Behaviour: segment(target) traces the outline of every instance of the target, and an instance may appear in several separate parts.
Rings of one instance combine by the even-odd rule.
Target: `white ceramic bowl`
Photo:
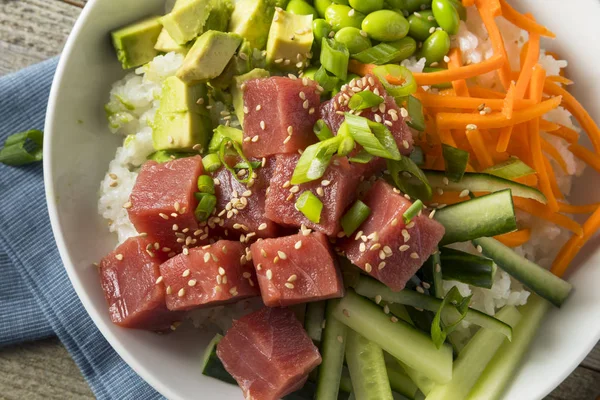
[[[109,40],[109,31],[147,15],[164,13],[164,0],[93,0],[88,3],[68,40],[54,80],[47,114],[44,159],[46,191],[51,222],[61,256],[72,283],[86,309],[102,333],[124,360],[144,379],[166,397],[172,399],[208,398],[213,399],[241,399],[241,393],[237,388],[200,375],[200,363],[202,352],[210,337],[209,333],[179,331],[172,335],[160,336],[150,333],[120,328],[110,322],[96,270],[92,265],[115,247],[116,240],[97,213],[97,196],[99,184],[122,138],[109,134],[103,109],[112,83],[124,75],[117,61]],[[552,310],[540,330],[532,348],[504,399],[541,399],[570,374],[600,338],[600,263],[599,239],[588,244],[578,260],[579,265],[569,277],[576,290],[561,310]],[[600,111],[596,105],[600,91],[600,73],[596,71],[600,62],[599,42],[600,32],[600,2],[596,0],[577,0],[577,7],[565,0],[529,0],[519,2],[524,11],[532,11],[538,20],[550,27],[561,40],[545,44],[569,60],[568,75],[577,83],[573,88],[574,93],[600,122]],[[576,202],[600,201],[600,180],[592,170],[575,184],[574,197]]]

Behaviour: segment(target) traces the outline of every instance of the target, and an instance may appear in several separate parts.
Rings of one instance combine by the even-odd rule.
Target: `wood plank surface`
[[[86,0],[0,0],[0,76],[59,54],[70,31]],[[68,353],[56,338],[0,349],[0,398],[8,400],[26,399],[30,400],[45,399],[93,399],[93,395]],[[600,346],[597,346],[584,361],[547,399],[552,400],[598,400],[600,393]]]

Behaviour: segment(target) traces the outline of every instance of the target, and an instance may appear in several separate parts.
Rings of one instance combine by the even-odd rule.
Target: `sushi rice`
[[[128,201],[140,167],[153,151],[151,125],[158,107],[162,81],[174,75],[183,62],[183,56],[175,53],[157,56],[151,62],[129,74],[113,85],[108,106],[113,112],[109,120],[109,129],[116,134],[125,136],[123,147],[119,147],[100,186],[98,211],[108,222],[110,231],[117,234],[119,243],[138,234],[128,218],[127,210],[123,207]],[[497,271],[492,289],[480,288],[454,281],[444,281],[443,286],[446,293],[455,285],[463,296],[473,294],[471,307],[491,315],[506,305],[520,306],[526,303],[530,294],[521,284],[502,270]],[[531,239],[525,244],[514,249],[519,254],[548,269],[558,251],[570,236],[566,229],[516,210],[517,221],[531,227]],[[492,56],[493,50],[484,25],[476,9],[470,6],[466,23],[461,21],[458,34],[453,37],[452,47],[460,47],[465,64],[478,63]],[[260,301],[246,300],[236,304],[194,311],[190,317],[197,328],[213,324],[222,330],[228,330],[232,320],[260,306]],[[573,177],[582,175],[584,163],[576,158],[567,148],[567,143],[562,139],[543,133],[542,137],[556,148],[567,164],[568,175],[552,160],[552,164],[561,191],[569,195]],[[520,49],[528,38],[526,33],[502,18],[497,19],[513,69],[518,69]],[[549,75],[558,75],[567,65],[566,60],[556,60],[542,50],[539,62]],[[581,131],[573,124],[572,115],[561,106],[545,115],[545,119]],[[493,89],[501,86],[495,71],[475,78],[477,84]],[[413,57],[401,63],[414,72],[422,72],[425,65],[425,59],[418,60]],[[461,250],[476,253],[471,243],[460,243],[450,246]],[[461,322],[462,337],[468,337],[470,332],[469,323]],[[119,182],[117,186],[110,186],[116,176]]]

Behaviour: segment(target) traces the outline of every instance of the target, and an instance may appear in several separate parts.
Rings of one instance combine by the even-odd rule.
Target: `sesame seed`
[[[132,207],[132,203],[130,202],[128,202],[124,204],[123,207],[123,208],[128,209]]]
[[[403,245],[399,247],[399,251],[403,252],[407,251],[410,247],[409,245]]]
[[[218,178],[214,178],[213,181],[215,185],[219,186],[220,184],[220,180]]]
[[[372,271],[372,267],[370,263],[366,263],[365,266],[365,271],[369,273]]]
[[[252,137],[251,142],[255,143],[258,142],[259,138],[259,135],[255,135],[257,136]]]
[[[460,192],[459,197],[462,198],[469,196],[470,191],[468,189],[464,189],[464,190]]]
[[[365,252],[366,250],[366,246],[364,242],[361,242],[359,246],[359,250],[362,252]]]
[[[294,246],[295,249],[300,249],[302,246],[302,241],[300,240],[296,242]]]
[[[308,109],[310,106],[309,100],[305,100],[303,103],[303,107],[304,109]]]
[[[266,126],[265,122],[263,121],[261,121],[260,124],[261,129],[264,130],[265,130]]]
[[[280,259],[284,260],[288,258],[287,257],[286,253],[282,251],[278,251],[277,253],[280,258]]]
[[[185,295],[185,290],[186,289],[182,288],[178,291],[178,297],[184,297]]]
[[[167,220],[169,219],[169,216],[163,213],[159,213],[159,216],[164,219]]]
[[[385,267],[386,263],[384,262],[380,262],[378,266],[378,269],[381,270]]]
[[[120,261],[123,260],[124,256],[121,254],[117,254],[116,253],[115,258]]]
[[[210,258],[210,253],[205,253],[203,257],[205,263],[209,262]]]
[[[273,274],[271,270],[270,269],[266,271],[266,276],[268,280],[271,280],[273,276]]]
[[[471,131],[476,130],[478,129],[477,125],[473,124],[468,124],[466,127],[467,130]]]
[[[331,181],[327,180],[322,180],[321,183],[322,186],[326,187],[330,185],[331,183]]]
[[[436,212],[435,208],[434,211],[433,209],[429,215],[429,218],[432,219],[433,219],[434,216]]]
[[[191,273],[189,269],[187,269],[182,273],[182,277],[188,277],[190,274]]]
[[[436,273],[442,272],[441,271],[441,266],[440,264],[436,264],[435,269]]]
[[[410,257],[414,259],[418,259],[420,258],[418,253],[414,252],[410,254]]]
[[[391,322],[396,323],[399,321],[398,318],[397,318],[394,316],[393,316],[390,318]]]
[[[389,314],[390,313],[389,306],[387,304],[383,307],[385,308],[383,309],[385,314]]]
[[[156,279],[155,284],[159,284],[163,282],[164,279],[163,276],[160,276]]]
[[[402,143],[403,147],[406,149],[408,149],[410,146],[407,140],[403,140]]]
[[[416,291],[420,293],[424,293],[424,289],[420,286],[416,286]]]
[[[383,300],[382,299],[381,295],[377,295],[376,294],[375,299],[376,304],[381,304],[379,303]]]
[[[338,335],[337,338],[337,339],[339,343],[343,343],[343,337]],[[353,9],[352,11],[354,11]]]
[[[380,249],[381,248],[381,244],[377,243],[375,244],[374,244],[370,247],[370,251],[375,251]]]
[[[477,246],[476,248],[479,253],[482,253],[483,251],[482,247],[480,246],[482,245],[477,245]]]
[[[450,59],[447,55],[445,56],[444,56],[443,60],[445,60],[443,61],[447,63],[451,60]]]
[[[406,225],[406,228],[409,229],[413,228],[415,226],[415,222],[413,221],[410,222],[410,223]]]

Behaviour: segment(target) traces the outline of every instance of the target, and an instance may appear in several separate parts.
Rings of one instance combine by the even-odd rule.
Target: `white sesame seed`
[[[436,212],[436,211],[435,209],[431,211],[429,215],[429,218],[432,219],[433,219],[434,216]]]
[[[403,147],[406,149],[408,149],[410,146],[407,140],[403,140],[402,143]]]
[[[372,267],[370,263],[366,263],[365,266],[365,271],[369,273],[372,271]]]
[[[416,286],[416,291],[420,293],[424,293],[424,289],[420,286]]]
[[[123,260],[124,256],[121,254],[117,254],[116,253],[115,258],[120,261]]]
[[[273,275],[272,271],[270,269],[266,271],[266,276],[268,280],[271,280]]]
[[[163,276],[160,276],[156,279],[155,284],[159,284],[163,282],[164,279]]]
[[[375,299],[376,304],[381,304],[379,303],[383,300],[382,299],[381,295],[377,295],[376,294]]]
[[[464,190],[460,192],[459,197],[462,198],[469,196],[470,191],[468,189],[464,189]]]
[[[172,290],[171,286],[167,286],[166,290],[166,294],[168,294],[168,295],[172,294]]]
[[[467,130],[471,131],[476,130],[478,129],[477,125],[473,124],[468,124],[466,127]]]
[[[280,258],[280,259],[284,260],[288,258],[287,257],[286,253],[282,251],[278,251],[277,253]]]
[[[403,252],[407,251],[410,247],[409,245],[403,245],[399,247],[399,251]]]
[[[381,270],[385,267],[386,263],[384,262],[380,262],[378,266],[378,269]]]
[[[361,242],[359,246],[359,251],[364,252],[366,251],[366,246],[364,242]]]
[[[319,187],[316,189],[317,195],[322,196],[324,195],[324,191],[322,187]]]
[[[186,292],[184,288],[181,288],[178,292],[178,297],[184,297]]]
[[[406,225],[406,228],[409,229],[413,228],[415,226],[415,222],[413,221],[410,222],[410,223]]]
[[[309,100],[305,100],[303,103],[303,107],[304,109],[308,109],[310,106]]]
[[[327,180],[322,180],[321,183],[322,186],[326,187],[330,185],[331,183],[331,181]]]
[[[396,323],[399,321],[397,317],[393,316],[390,318],[391,322]]]
[[[203,257],[205,263],[209,262],[210,258],[210,253],[205,253]]]
[[[188,277],[190,274],[191,273],[189,269],[187,269],[182,273],[182,277]]]
[[[418,259],[420,258],[418,253],[414,252],[410,254],[410,257],[414,259]]]
[[[264,130],[265,130],[266,126],[265,122],[263,121],[261,121],[260,124],[261,129]]]
[[[443,57],[444,61],[444,62],[448,63],[450,60],[450,59],[447,55]]]
[[[389,314],[390,313],[389,306],[387,304],[383,307],[385,308],[383,309],[385,314]]]
[[[300,240],[296,242],[294,246],[295,249],[300,249],[302,246],[302,241]]]
[[[159,213],[159,216],[164,219],[167,220],[169,219],[169,216],[163,213]]]
[[[483,251],[483,247],[482,249],[481,245],[477,245],[477,248],[476,248],[479,253],[482,253]]]

